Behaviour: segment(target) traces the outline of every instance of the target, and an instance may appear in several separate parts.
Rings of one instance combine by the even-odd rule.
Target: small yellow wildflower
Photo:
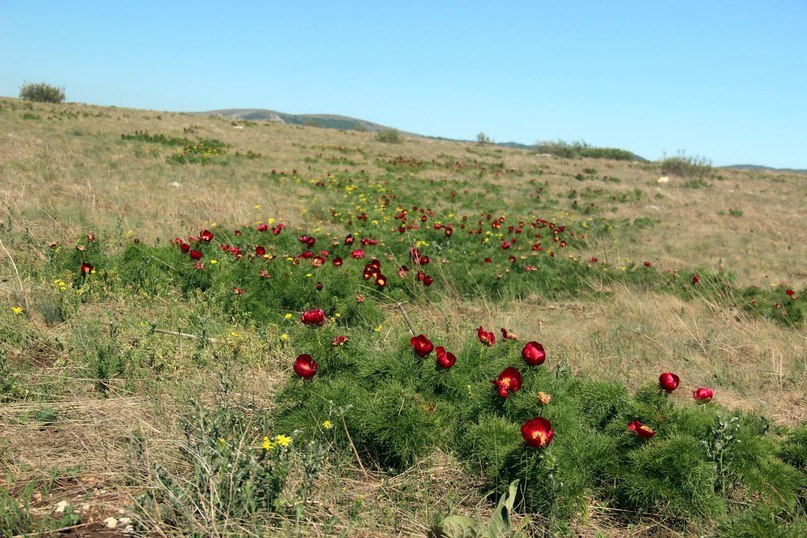
[[[281,333],[280,339],[283,341],[287,341],[289,339],[289,335],[287,333],[283,333],[282,335]]]
[[[333,315],[334,318],[339,318],[341,317],[341,313],[338,313],[338,312]]]
[[[212,265],[214,265],[218,263],[219,262],[215,259],[211,259],[210,261],[209,259],[209,263]]]
[[[274,217],[270,218],[267,221],[270,225],[275,223],[276,221]]]
[[[252,207],[254,207],[254,209],[260,209],[261,207],[261,205],[260,204],[256,204]]]
[[[18,306],[11,308],[12,313],[14,313],[16,315],[21,315],[23,312],[23,308]]]
[[[383,327],[382,325],[378,325],[374,330],[376,331],[374,332],[380,333]]]
[[[218,439],[219,443],[225,444],[224,443],[226,442],[225,438],[221,437]]]
[[[322,427],[327,430],[331,429],[333,427],[331,422],[329,420],[325,420],[322,424]]]
[[[263,449],[268,451],[272,449],[274,445],[273,444],[269,439],[268,437],[264,437],[262,445],[261,445]]]
[[[284,319],[288,320],[291,319],[292,319],[293,315],[290,313],[288,313],[284,315]]]
[[[277,435],[275,438],[276,443],[281,446],[283,447],[287,447],[291,444],[292,440],[291,436]]]
[[[231,331],[230,334],[230,336],[236,338],[240,336],[238,332],[234,331]]]

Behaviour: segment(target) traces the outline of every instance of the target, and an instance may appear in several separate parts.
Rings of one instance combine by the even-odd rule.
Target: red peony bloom
[[[309,354],[301,354],[296,359],[294,365],[294,372],[300,377],[307,380],[312,378],[317,373],[318,365]]]
[[[266,232],[268,229],[269,228],[267,224],[263,223],[259,225],[258,224],[257,230],[260,232]]]
[[[193,249],[195,250],[190,250],[189,255],[191,259],[195,260],[199,260],[202,258],[202,254],[200,251]]]
[[[652,267],[652,263],[649,261],[644,261],[644,266],[649,268]]]
[[[87,262],[83,262],[81,265],[80,269],[80,273],[83,275],[88,275],[92,273],[94,269],[94,268],[91,264]]]
[[[653,437],[656,433],[649,426],[643,425],[639,420],[634,420],[628,424],[628,428],[635,433],[640,437],[646,439]]]
[[[485,344],[488,346],[492,346],[496,341],[494,333],[486,331],[482,326],[479,326],[477,330],[478,337],[481,343]]]
[[[182,242],[180,245],[180,248],[181,252],[186,253],[188,253],[190,250],[190,245],[186,243]]]
[[[334,337],[331,344],[335,347],[343,345],[347,342],[349,338],[348,337],[343,335],[341,335]]]
[[[337,257],[332,260],[332,262],[333,266],[337,267],[341,267],[343,263],[343,259],[341,257]]]
[[[516,334],[509,331],[505,328],[501,328],[502,339],[506,339],[518,341],[518,337]]]
[[[355,259],[362,259],[366,256],[363,249],[356,249],[351,252],[351,256]]]
[[[201,232],[199,236],[199,240],[206,243],[210,243],[213,239],[214,237],[213,233],[206,229]]]
[[[531,447],[538,448],[542,448],[548,446],[551,442],[554,436],[554,432],[550,421],[542,417],[536,417],[526,421],[521,427],[521,434],[526,444]]]
[[[659,380],[659,384],[662,389],[669,393],[673,392],[678,386],[680,380],[678,376],[670,372],[665,372],[660,375]]]
[[[692,283],[693,285],[697,285],[700,281],[700,279],[698,275],[693,275],[692,279]]]
[[[713,398],[714,394],[714,390],[711,388],[699,388],[693,392],[693,396],[695,400],[699,401],[708,402]]]
[[[415,352],[418,356],[422,358],[428,355],[434,348],[433,344],[425,335],[421,334],[411,338],[410,342]]]
[[[265,247],[259,245],[255,247],[255,255],[259,257],[263,257],[266,253],[266,251]]]
[[[320,326],[324,324],[325,320],[325,312],[321,309],[314,309],[303,312],[301,320],[304,325],[315,325]]]
[[[447,352],[443,346],[439,346],[435,349],[437,356],[437,364],[443,368],[448,369],[452,367],[456,362],[456,358],[454,354],[450,352]]]
[[[534,341],[529,341],[524,347],[522,351],[522,359],[528,364],[532,366],[537,366],[542,364],[546,358],[546,354],[542,344]]]
[[[510,392],[516,392],[521,388],[522,382],[522,378],[520,373],[516,368],[508,367],[499,375],[497,379],[490,382],[497,387],[499,395],[504,398],[508,397]]]

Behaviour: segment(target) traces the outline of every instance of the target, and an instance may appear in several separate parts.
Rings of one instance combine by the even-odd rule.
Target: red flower
[[[680,381],[678,376],[670,372],[665,372],[660,375],[659,380],[659,384],[662,389],[669,393],[673,392],[678,386]]]
[[[181,252],[186,253],[188,253],[190,250],[190,245],[186,243],[182,242],[181,244],[180,242],[180,248]]]
[[[541,365],[546,360],[546,354],[542,344],[534,341],[529,341],[524,347],[522,351],[522,358],[528,365],[535,366]]]
[[[190,250],[189,255],[191,259],[195,260],[199,260],[202,258],[202,254],[200,251],[193,249],[195,250]]]
[[[492,380],[491,383],[498,387],[498,392],[501,397],[506,398],[508,397],[510,392],[516,392],[521,388],[522,382],[522,378],[520,373],[516,368],[508,367],[498,376],[497,380]]]
[[[268,229],[268,225],[264,223],[258,225],[257,230],[260,232],[266,232]]]
[[[714,394],[714,390],[710,388],[699,388],[693,392],[693,396],[696,401],[700,401],[707,402],[713,398]]]
[[[338,335],[340,336],[337,336],[333,339],[331,344],[335,347],[343,345],[348,341],[348,337],[343,335]]]
[[[303,312],[301,320],[304,325],[315,325],[320,326],[324,324],[325,320],[325,312],[321,309],[314,309]]]
[[[356,249],[351,252],[351,256],[355,259],[362,259],[366,256],[363,249]]]
[[[448,369],[452,367],[456,362],[456,358],[454,354],[450,352],[447,352],[443,346],[439,346],[435,349],[437,356],[437,364],[443,368]]]
[[[233,287],[233,292],[238,295],[243,295],[245,289],[237,287]]]
[[[518,338],[516,334],[509,331],[505,328],[501,328],[501,332],[503,340],[504,339],[508,339],[518,341]]]
[[[554,432],[550,421],[542,417],[536,417],[526,421],[521,427],[521,434],[526,444],[531,447],[538,448],[543,448],[550,444],[554,436]]]
[[[693,285],[697,285],[700,281],[700,279],[698,275],[693,275],[692,278],[692,283]]]
[[[649,261],[644,261],[644,266],[649,268],[652,267],[652,263]]]
[[[206,229],[201,232],[199,236],[199,240],[206,243],[210,243],[214,237],[213,233]]]
[[[307,380],[312,378],[317,373],[318,365],[309,354],[301,354],[296,359],[294,365],[294,372],[300,377]]]
[[[341,257],[337,257],[332,260],[332,262],[333,266],[337,267],[341,267],[343,263],[343,261]]]
[[[255,255],[258,257],[262,257],[266,254],[266,250],[265,247],[259,245],[255,247]]]
[[[91,264],[87,262],[83,262],[81,265],[80,272],[83,275],[88,275],[92,273],[94,269],[94,268]]]
[[[481,343],[485,344],[488,346],[492,346],[495,342],[495,333],[486,331],[482,326],[479,326],[477,330],[478,337]]]
[[[353,244],[354,240],[354,237],[351,235],[353,234],[349,234],[345,237],[344,242],[345,245],[349,245]]]
[[[628,428],[641,438],[647,439],[652,437],[657,433],[648,426],[644,425],[638,420],[634,420],[628,424]]]
[[[411,338],[410,342],[415,352],[418,356],[422,358],[428,355],[434,348],[433,344],[425,335],[421,334]]]

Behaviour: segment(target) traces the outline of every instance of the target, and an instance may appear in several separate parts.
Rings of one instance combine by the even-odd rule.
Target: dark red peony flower
[[[255,247],[255,255],[258,257],[262,257],[266,254],[266,250],[265,247],[259,245]]]
[[[190,250],[190,245],[187,243],[182,242],[180,245],[180,248],[181,252],[186,253],[188,253]]]
[[[191,259],[195,260],[199,260],[202,258],[202,254],[200,251],[193,249],[195,250],[190,250],[189,255]]]
[[[454,354],[450,352],[447,352],[443,346],[439,346],[435,349],[437,356],[437,364],[443,368],[448,369],[452,367],[456,362],[456,358]]]
[[[337,347],[343,345],[347,342],[349,338],[343,335],[339,335],[333,338],[331,345]]]
[[[433,344],[425,335],[421,334],[411,338],[410,342],[415,352],[418,356],[422,358],[428,355],[434,348]]]
[[[260,232],[266,232],[268,229],[269,228],[267,224],[265,223],[261,223],[263,224],[258,225],[257,230]]]
[[[337,267],[341,267],[343,263],[343,259],[341,257],[337,257],[332,260],[332,262],[333,266]]]
[[[365,257],[365,253],[363,249],[356,249],[351,252],[351,256],[355,259],[362,259]]]
[[[652,267],[652,263],[649,261],[644,261],[644,266],[648,268]]]
[[[501,328],[502,339],[506,339],[518,341],[518,336],[514,333],[510,331],[505,328]]]
[[[486,344],[487,346],[491,346],[496,342],[495,335],[493,332],[486,331],[482,326],[478,326],[477,333],[479,339],[481,343]]]
[[[697,285],[700,281],[700,279],[698,275],[693,275],[692,278],[692,283],[693,285]]]
[[[526,421],[521,427],[521,434],[526,444],[531,447],[538,448],[542,448],[548,446],[551,442],[554,436],[554,432],[550,421],[542,417],[536,417]]]
[[[321,309],[314,309],[303,312],[301,320],[304,325],[313,325],[320,326],[325,323],[325,312]]]
[[[296,359],[294,365],[294,372],[300,377],[307,380],[312,378],[317,373],[318,365],[309,354],[301,354]]]
[[[641,438],[647,439],[652,437],[657,433],[648,426],[642,424],[639,420],[634,420],[628,424],[628,428]]]
[[[699,388],[693,392],[693,396],[696,401],[700,401],[707,402],[713,398],[714,394],[714,390],[711,388],[707,388]]]
[[[213,239],[214,237],[213,233],[206,229],[201,232],[199,236],[199,240],[206,243],[210,243]]]
[[[344,240],[344,244],[346,245],[350,245],[354,243],[354,238],[352,234],[348,234],[345,238]]]
[[[542,364],[546,358],[546,354],[542,344],[534,341],[529,341],[524,347],[521,354],[524,361],[531,366],[537,366]]]
[[[507,398],[511,392],[516,392],[521,388],[522,382],[522,378],[520,373],[515,367],[508,367],[499,375],[497,379],[490,382],[497,387],[499,395],[504,398]]]
[[[669,393],[673,392],[678,386],[680,380],[678,376],[670,372],[665,372],[660,375],[659,380],[659,384],[661,388],[665,391]]]
[[[87,262],[83,262],[81,265],[80,269],[80,273],[83,275],[88,275],[92,273],[94,269],[94,268],[91,264]]]

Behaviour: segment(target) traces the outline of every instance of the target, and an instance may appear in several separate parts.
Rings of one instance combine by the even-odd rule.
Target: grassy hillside
[[[661,163],[549,156],[522,149],[404,136],[402,144],[382,144],[374,133],[82,105],[45,105],[0,98],[0,466],[0,536],[71,527],[77,533],[102,530],[108,517],[143,534],[234,536],[280,534],[366,536],[423,535],[433,528],[449,536],[493,520],[518,535],[754,535],[772,529],[782,536],[805,531],[807,428],[805,325],[807,223],[803,208],[807,187],[805,174],[689,167],[685,176],[663,175]],[[531,437],[537,416],[550,420],[554,432]],[[422,334],[443,350],[427,351],[409,339]],[[664,391],[661,373],[678,375],[680,386]],[[499,499],[514,501],[512,518],[496,508]],[[698,388],[714,389],[712,401],[692,398]]]

